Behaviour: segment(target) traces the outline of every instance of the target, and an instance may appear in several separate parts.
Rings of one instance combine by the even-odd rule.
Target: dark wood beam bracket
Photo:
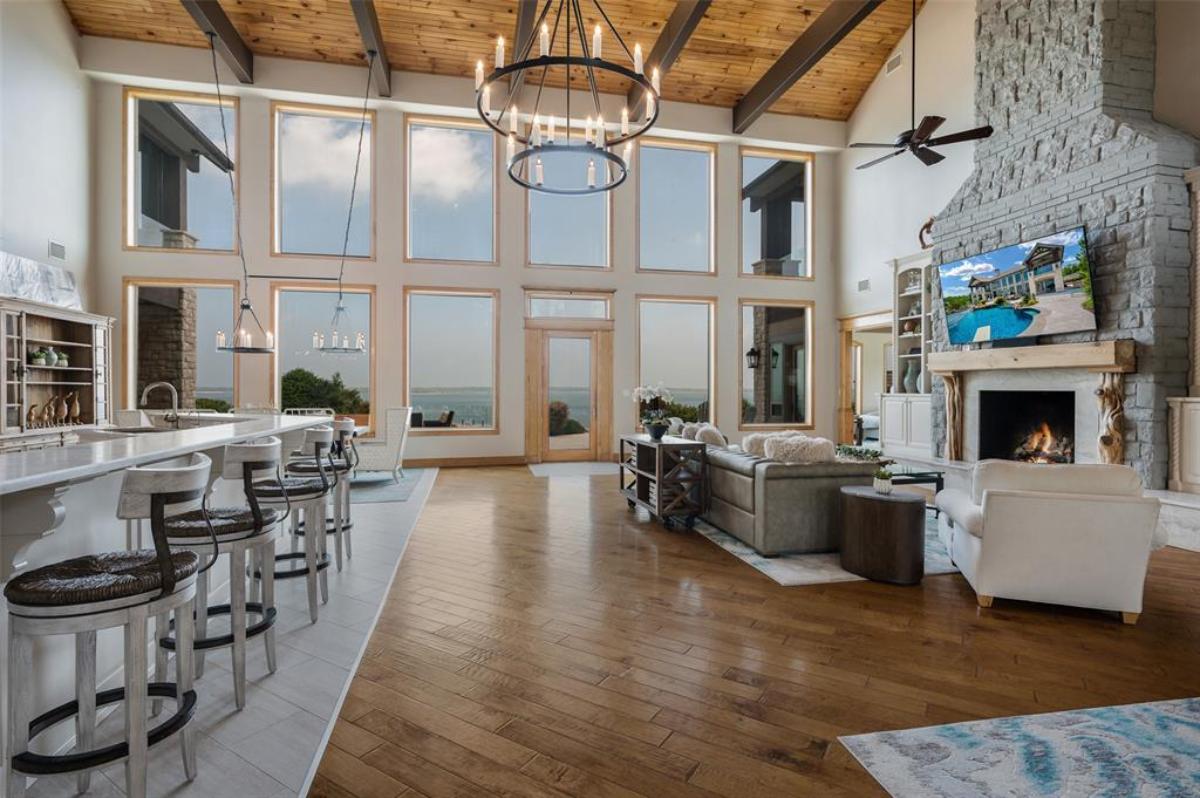
[[[660,72],[660,77],[665,75],[674,63],[711,4],[712,0],[677,0],[675,7],[660,33],[645,63],[648,72],[657,66]],[[627,95],[626,103],[632,117],[637,116],[637,107],[644,99],[644,92],[632,86]]]
[[[214,34],[216,49],[241,83],[253,84],[253,54],[219,4],[218,0],[181,0],[182,4],[205,35]]]
[[[880,4],[883,0],[834,0],[825,11],[821,13],[733,108],[733,133],[743,133],[806,73],[814,66]]]
[[[375,7],[374,0],[349,0],[351,5],[365,51],[374,51],[376,56],[372,70],[373,78],[379,97],[391,97],[391,86],[390,82],[391,72]]]

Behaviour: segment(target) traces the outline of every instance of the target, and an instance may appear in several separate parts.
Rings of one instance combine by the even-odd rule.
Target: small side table
[[[908,493],[879,494],[869,486],[845,486],[840,489],[842,523],[841,564],[843,569],[868,579],[905,585],[920,584],[924,571],[924,540],[925,502],[923,497]]]

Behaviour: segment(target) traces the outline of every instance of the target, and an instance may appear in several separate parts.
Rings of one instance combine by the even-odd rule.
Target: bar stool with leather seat
[[[334,437],[328,462],[322,462],[305,453],[291,460],[286,467],[287,473],[298,476],[313,476],[322,468],[332,468],[336,475],[334,489],[331,493],[332,505],[332,518],[327,520],[325,527],[326,534],[334,536],[334,548],[336,568],[339,573],[343,567],[343,548],[346,559],[352,556],[350,504],[351,475],[357,463],[357,456],[354,451],[352,442],[355,430],[354,419],[342,417],[333,421]],[[303,521],[294,525],[295,534],[305,535],[308,527]]]
[[[288,474],[274,481],[255,481],[252,486],[253,493],[260,505],[270,507],[288,507],[292,513],[293,533],[301,518],[321,530],[326,527],[326,499],[336,487],[338,477],[330,451],[333,438],[333,428],[327,425],[305,429],[302,449],[307,457],[310,451],[312,459],[319,464],[312,476]],[[274,579],[306,578],[307,594],[311,621],[315,623],[318,618],[318,591],[321,603],[328,603],[328,585],[326,571],[329,565],[325,535],[306,535],[304,539],[304,552],[275,553],[274,564],[289,563],[285,568],[274,567]],[[265,565],[253,571],[253,577],[265,583],[265,573],[269,566]],[[305,565],[298,567],[289,564],[302,559]]]
[[[212,461],[201,453],[163,463],[126,469],[116,515],[123,519],[149,519],[155,549],[87,555],[40,567],[12,577],[5,588],[9,617],[8,717],[6,795],[15,798],[25,795],[27,776],[77,773],[78,790],[87,791],[93,769],[124,759],[127,796],[142,798],[146,793],[148,749],[179,733],[185,774],[189,781],[196,776],[196,749],[190,722],[196,706],[192,665],[193,607],[200,556],[194,551],[171,551],[166,538],[167,508],[178,512],[202,508]],[[35,638],[66,634],[75,636],[76,699],[33,717],[31,681]],[[147,681],[147,628],[149,617],[174,612],[180,649],[176,659],[176,682]],[[124,627],[124,687],[96,692],[96,632],[114,627]],[[30,739],[74,716],[77,740],[75,753],[47,756],[29,750]],[[124,701],[125,740],[93,750],[97,707]],[[150,698],[175,702],[175,713],[151,729],[147,728],[146,701]]]
[[[171,517],[166,522],[168,541],[173,550],[199,552],[206,545],[207,525],[215,530],[218,554],[229,555],[230,602],[210,607],[208,603],[208,576],[202,573],[197,579],[195,649],[196,676],[202,675],[205,652],[220,648],[231,648],[236,707],[240,710],[245,707],[247,639],[263,635],[269,673],[276,670],[274,583],[274,568],[263,568],[264,562],[273,561],[275,539],[286,512],[274,507],[262,507],[255,493],[255,481],[268,477],[279,480],[281,458],[280,438],[270,436],[243,443],[228,445],[224,448],[219,478],[242,483],[246,506],[207,508],[207,514],[195,511]],[[156,660],[157,679],[166,671],[167,651],[176,649],[176,639],[159,633]],[[255,572],[261,572],[261,601],[246,601],[247,555]],[[208,620],[215,616],[230,616],[230,633],[209,637]],[[247,620],[248,613],[259,619],[251,625]],[[159,629],[167,628],[166,619],[161,617]]]

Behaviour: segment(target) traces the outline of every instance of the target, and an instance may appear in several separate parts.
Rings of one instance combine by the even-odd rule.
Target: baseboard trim
[[[524,455],[511,455],[507,456],[500,456],[441,458],[405,458],[404,467],[421,468],[435,467],[442,468],[477,467],[500,466],[525,465],[527,461]]]

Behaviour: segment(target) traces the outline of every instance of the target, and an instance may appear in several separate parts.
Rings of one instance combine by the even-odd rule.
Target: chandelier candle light
[[[533,28],[539,32],[514,51],[514,61],[506,64],[505,38],[497,37],[493,71],[485,76],[482,59],[475,64],[476,109],[485,123],[506,141],[506,163],[510,178],[527,189],[555,194],[582,195],[612,190],[628,177],[631,141],[649,130],[657,120],[661,77],[656,67],[647,78],[640,44],[631,51],[598,1],[591,0],[600,21],[591,30],[590,44],[584,28],[581,0],[546,0]],[[619,128],[613,132],[604,121],[596,80],[597,71],[630,81],[642,90],[641,111],[622,108]],[[547,109],[543,95],[550,70],[565,70],[563,109]],[[522,114],[516,106],[516,88],[526,82],[538,86],[531,113]],[[605,25],[632,66],[602,58]],[[572,116],[572,94],[586,91],[583,104],[589,107],[582,123]],[[584,73],[586,88],[573,85],[575,70]],[[494,96],[492,88],[507,75],[510,81],[507,87],[501,82]],[[530,57],[536,37],[539,56]],[[502,95],[503,102],[497,109],[492,102]],[[543,155],[556,154],[544,162]]]

